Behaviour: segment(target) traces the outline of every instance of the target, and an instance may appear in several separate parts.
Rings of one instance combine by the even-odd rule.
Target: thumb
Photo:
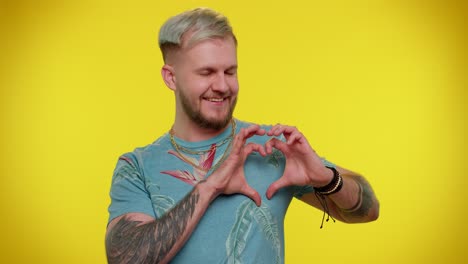
[[[248,197],[253,200],[258,207],[261,206],[261,198],[257,191],[251,187],[247,185],[241,189],[240,193]]]
[[[267,198],[270,199],[274,196],[277,191],[282,188],[287,186],[288,185],[286,181],[282,176],[281,178],[271,184],[267,190],[266,195]]]

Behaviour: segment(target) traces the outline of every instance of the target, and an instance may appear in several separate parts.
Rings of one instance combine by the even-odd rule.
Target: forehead
[[[237,51],[235,42],[233,37],[230,37],[205,39],[190,46],[180,49],[177,56],[180,63],[194,67],[214,67],[218,66],[223,67],[231,67],[237,65]]]

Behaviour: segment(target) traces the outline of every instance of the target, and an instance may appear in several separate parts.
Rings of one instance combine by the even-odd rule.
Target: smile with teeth
[[[225,98],[204,98],[207,100],[211,102],[221,102],[225,100]]]

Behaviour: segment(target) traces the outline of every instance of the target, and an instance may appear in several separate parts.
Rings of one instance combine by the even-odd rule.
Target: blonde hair
[[[214,38],[223,38],[227,36],[232,36],[237,46],[237,42],[231,26],[227,18],[220,13],[208,8],[195,8],[197,9],[190,10],[169,18],[162,26],[159,33],[159,44],[163,57],[164,61],[166,61],[167,54],[172,50],[176,50],[182,48],[182,46],[190,46],[207,39]],[[187,35],[190,39],[185,39],[187,33],[191,33]]]

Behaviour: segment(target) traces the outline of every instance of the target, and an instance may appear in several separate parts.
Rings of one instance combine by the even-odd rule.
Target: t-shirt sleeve
[[[110,193],[111,203],[108,209],[110,214],[108,222],[117,217],[124,214],[134,212],[143,213],[155,217],[150,196],[147,190],[146,190],[144,178],[141,173],[137,165],[136,159],[129,154],[125,154],[119,158],[113,174]]]
[[[304,195],[308,193],[314,192],[314,188],[313,187],[309,185],[304,185],[306,186],[297,186],[295,187],[293,195],[294,197],[299,199]],[[336,168],[336,165],[330,162],[324,158],[321,158],[322,162],[324,165],[324,166]]]

